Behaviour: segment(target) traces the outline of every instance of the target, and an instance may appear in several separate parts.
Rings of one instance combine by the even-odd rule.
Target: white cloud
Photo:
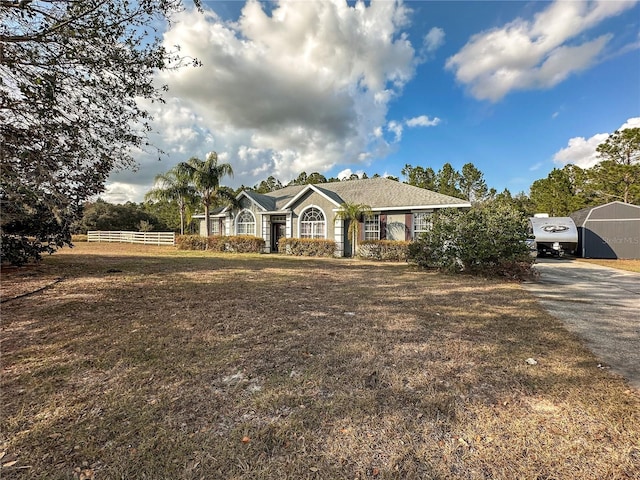
[[[409,10],[402,3],[374,0],[367,4],[359,2],[352,6],[339,2],[277,2],[267,8],[255,0],[248,0],[237,22],[225,22],[212,11],[202,14],[192,11],[181,13],[164,35],[165,45],[181,45],[181,54],[199,59],[203,66],[162,72],[157,81],[170,85],[168,104],[151,106],[160,135],[153,138],[170,155],[168,164],[140,154],[141,171],[155,170],[143,178],[126,171],[116,176],[113,181],[141,183],[192,155],[202,156],[214,149],[232,164],[235,175],[232,184],[252,185],[271,173],[284,182],[304,171],[325,171],[339,163],[367,162],[386,153],[390,147],[384,139],[381,126],[387,125],[388,105],[415,74],[415,50],[402,30],[408,23]],[[206,6],[216,9],[216,3],[210,2]]]
[[[111,203],[125,203],[128,201],[135,201],[135,199],[143,197],[147,190],[148,189],[142,189],[138,186],[130,184],[117,182],[113,182],[106,186],[105,190],[102,194],[95,196]]]
[[[420,115],[422,116],[415,117],[407,120],[405,123],[408,127],[427,127],[436,126],[442,121],[437,117],[431,118],[425,115]]]
[[[443,29],[438,27],[432,27],[429,31],[425,36],[423,42],[423,52],[428,55],[433,55],[433,53],[445,43],[445,33]]]
[[[496,102],[512,91],[539,88],[550,88],[566,79],[571,74],[588,68],[599,60],[612,35],[607,34],[588,41],[583,40],[586,31],[609,17],[615,16],[632,7],[637,1],[617,2],[602,0],[586,2],[576,2],[556,1],[534,16],[532,21],[519,18],[501,27],[475,34],[462,49],[446,61],[446,68],[454,72],[457,81],[467,86],[474,98]]]
[[[600,160],[596,151],[597,147],[607,139],[610,133],[598,133],[587,139],[583,137],[576,137],[569,139],[567,147],[563,148],[554,155],[553,159],[556,164],[563,166],[567,164],[573,164],[583,168],[590,168],[596,165]],[[640,127],[640,117],[635,117],[627,120],[618,130],[623,130],[629,128],[635,128]]]
[[[395,138],[394,138],[393,142],[396,143],[400,141],[402,137],[403,131],[403,125],[398,122],[392,120],[392,121],[389,122],[387,126],[387,130],[393,133]]]
[[[354,172],[349,168],[348,168],[339,172],[336,177],[341,180],[344,180],[350,178],[352,174],[356,173],[355,174],[360,178],[365,174],[364,170],[358,170]]]
[[[529,168],[529,171],[536,171],[540,169],[544,164],[544,162],[537,162]]]

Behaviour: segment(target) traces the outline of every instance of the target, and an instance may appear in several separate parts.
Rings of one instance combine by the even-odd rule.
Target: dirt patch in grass
[[[36,294],[2,304],[2,414],[0,444],[1,478],[310,479],[398,478],[507,479],[515,478],[628,479],[640,477],[640,398],[621,378],[599,368],[596,359],[556,320],[545,313],[518,284],[421,272],[402,264],[379,264],[360,261],[178,252],[170,248],[84,244],[47,258],[36,270],[43,279],[64,277],[63,281]],[[17,274],[2,274],[3,289],[19,282]]]
[[[578,261],[595,264],[599,265],[633,272],[640,273],[640,260],[622,259],[611,260],[603,259],[585,259],[579,258]]]

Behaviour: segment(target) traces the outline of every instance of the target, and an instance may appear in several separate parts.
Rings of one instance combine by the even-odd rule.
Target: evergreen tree
[[[406,178],[405,183],[429,190],[436,191],[436,175],[434,171],[431,167],[424,168],[419,166],[415,167],[407,163],[401,171],[401,174]]]
[[[468,200],[472,203],[480,202],[487,198],[488,194],[488,190],[483,173],[479,170],[471,163],[463,165],[459,179],[459,188],[462,194],[462,197]]]
[[[442,194],[460,198],[464,196],[458,187],[461,176],[460,173],[455,170],[450,163],[445,163],[436,175],[436,191]]]
[[[629,128],[621,131],[617,131],[610,135],[606,141],[597,147],[597,151],[602,161],[591,170],[590,178],[596,194],[604,201],[620,200],[626,203],[640,204],[640,128]]]
[[[536,180],[532,185],[530,189],[530,198],[533,209],[535,213],[547,213],[551,216],[566,216],[590,204],[587,189],[586,176],[583,170],[574,165],[568,165],[561,169],[554,168],[545,179]]]

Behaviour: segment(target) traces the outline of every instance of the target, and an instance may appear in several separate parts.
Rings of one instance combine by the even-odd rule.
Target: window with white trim
[[[418,212],[413,214],[413,227],[414,239],[418,238],[422,233],[428,232],[431,228],[432,224],[431,219],[431,212]]]
[[[380,218],[379,214],[373,214],[365,217],[364,222],[364,240],[380,240]]]
[[[237,235],[255,235],[255,218],[252,213],[248,210],[244,210],[240,212],[236,220],[236,229]]]
[[[215,218],[210,220],[210,229],[211,235],[216,235],[216,236],[221,234],[220,229],[220,220],[217,218]]]
[[[325,238],[326,224],[324,215],[322,211],[315,207],[311,207],[303,212],[300,218],[300,238]]]

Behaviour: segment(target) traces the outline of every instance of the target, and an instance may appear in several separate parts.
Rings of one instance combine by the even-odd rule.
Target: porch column
[[[261,215],[262,222],[262,237],[265,241],[264,252],[269,254],[271,251],[271,228],[270,215]]]
[[[336,249],[334,255],[337,257],[344,257],[344,221],[336,218],[334,222],[334,238],[336,245]]]
[[[225,220],[225,230],[224,235],[229,236],[231,236],[235,234],[234,230],[233,229],[233,215],[234,214],[230,213],[226,215]]]

